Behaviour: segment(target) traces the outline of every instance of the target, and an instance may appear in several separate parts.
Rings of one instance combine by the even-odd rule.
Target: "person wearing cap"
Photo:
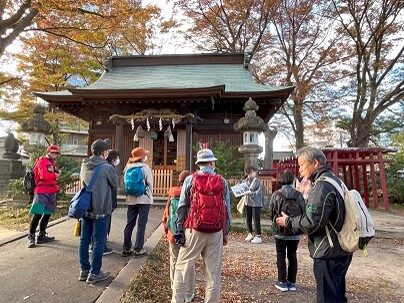
[[[49,145],[46,150],[46,155],[42,156],[38,159],[36,161],[33,168],[34,182],[35,184],[33,201],[29,211],[32,216],[30,224],[28,239],[28,248],[36,247],[35,245],[53,241],[56,238],[47,236],[46,230],[49,220],[56,208],[56,193],[58,192],[59,188],[57,181],[60,173],[57,169],[55,160],[61,152],[57,145]],[[35,238],[35,232],[39,224],[39,234],[36,240]]]
[[[245,177],[242,183],[245,183],[249,189],[249,192],[244,196],[245,202],[244,211],[246,219],[246,222],[248,233],[247,237],[244,240],[253,244],[262,244],[261,231],[261,223],[260,219],[261,215],[261,210],[263,206],[262,199],[263,201],[262,185],[260,180],[256,176],[257,172],[256,168],[250,166],[245,168]],[[252,223],[254,220],[254,232]]]
[[[140,196],[126,195],[126,202],[128,206],[127,211],[127,223],[124,230],[124,239],[122,256],[127,256],[134,255],[134,257],[140,257],[146,255],[147,251],[143,248],[144,244],[144,239],[150,206],[153,204],[153,198],[152,194],[153,188],[153,179],[151,169],[146,163],[149,151],[141,147],[137,147],[132,150],[131,154],[132,156],[129,160],[124,170],[124,175],[130,168],[138,167],[141,169],[144,179],[146,192]],[[138,224],[135,243],[132,250],[132,236],[133,230],[136,225],[136,221]]]
[[[182,188],[179,203],[177,210],[177,233],[174,237],[177,245],[181,246],[179,252],[176,264],[171,303],[181,303],[185,300],[187,280],[194,269],[196,260],[201,254],[204,262],[204,273],[206,281],[204,303],[220,302],[220,286],[221,270],[223,254],[223,246],[227,244],[227,237],[231,221],[230,202],[230,195],[227,181],[222,177],[220,177],[222,183],[219,191],[222,195],[224,214],[224,222],[222,230],[215,232],[202,232],[193,228],[195,222],[191,216],[192,204],[193,188],[194,182],[200,177],[197,175],[216,175],[215,170],[215,162],[218,160],[210,149],[203,149],[197,152],[197,159],[196,163],[200,170],[185,179]]]
[[[119,153],[115,150],[108,149],[108,156],[106,157],[106,161],[116,169],[120,162]],[[117,189],[111,188],[112,210],[112,212],[116,209],[117,205]],[[112,219],[112,214],[111,214],[108,221],[107,228],[107,242],[109,236],[111,227]],[[107,255],[112,254],[114,250],[110,247],[108,247],[106,243],[103,255]],[[112,146],[110,145],[110,141],[107,137],[107,139],[104,139],[108,146],[108,147]],[[93,251],[93,246],[91,241],[89,252],[92,253]]]
[[[86,281],[86,283],[91,284],[108,279],[110,273],[101,271],[102,261],[107,235],[108,222],[111,215],[113,206],[112,199],[112,191],[117,189],[118,185],[118,177],[115,168],[106,161],[108,154],[108,143],[101,139],[93,141],[91,146],[92,156],[82,162],[80,177],[83,186],[87,186],[90,182],[94,169],[100,167],[92,189],[91,207],[81,220],[81,232],[78,250],[80,269],[79,281]],[[90,264],[89,257],[89,247],[91,240],[93,244],[92,259]]]
[[[171,187],[168,192],[168,197],[162,219],[163,224],[165,233],[168,240],[169,245],[170,263],[170,275],[171,289],[173,286],[174,276],[175,270],[175,266],[177,261],[179,250],[179,246],[175,242],[174,235],[176,231],[172,231],[168,225],[168,219],[171,218],[175,224],[176,218],[176,213],[171,213],[169,209],[173,210],[171,203],[173,203],[174,199],[179,199],[181,192],[182,186],[186,177],[192,174],[190,171],[185,170],[180,173],[178,182],[177,186]],[[185,302],[192,302],[195,296],[195,270],[190,270],[190,275],[187,281],[186,291]]]

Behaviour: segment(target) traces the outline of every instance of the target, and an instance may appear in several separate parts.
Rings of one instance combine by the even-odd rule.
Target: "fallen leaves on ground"
[[[277,290],[273,285],[277,279],[276,254],[273,236],[265,236],[263,244],[257,245],[244,242],[245,235],[238,233],[232,233],[229,238],[229,244],[225,248],[222,270],[221,287],[221,303],[281,303],[315,302],[315,284],[312,269],[312,260],[308,257],[307,242],[305,236],[299,245],[298,254],[299,267],[297,278],[298,291],[283,293]],[[150,255],[146,264],[134,278],[121,303],[135,302],[140,303],[157,303],[170,302],[171,294],[169,275],[169,255],[167,241],[163,238]],[[376,303],[400,302],[402,298],[389,287],[389,282],[378,275],[376,270],[370,279],[369,275],[363,276],[359,270],[352,277],[347,280],[347,296],[349,302]],[[203,261],[199,259],[196,265],[196,289],[197,297],[194,302],[203,302],[204,292]],[[397,241],[389,239],[377,239],[376,245],[397,245]]]

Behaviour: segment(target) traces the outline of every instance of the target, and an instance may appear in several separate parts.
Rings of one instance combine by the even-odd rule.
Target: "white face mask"
[[[119,157],[115,159],[112,164],[114,165],[112,166],[118,166],[120,163],[120,158]]]

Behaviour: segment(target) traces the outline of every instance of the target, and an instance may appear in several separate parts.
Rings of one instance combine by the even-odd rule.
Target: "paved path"
[[[117,302],[133,276],[144,262],[145,258],[137,259],[125,258],[120,255],[121,250],[123,229],[126,222],[126,208],[118,208],[113,215],[113,220],[109,244],[116,252],[103,258],[103,270],[112,272],[112,277],[106,281],[91,286],[77,280],[79,271],[77,259],[77,246],[78,238],[72,236],[74,220],[68,220],[48,228],[49,233],[57,238],[57,241],[30,249],[26,248],[26,237],[0,246],[0,303],[36,302],[59,303],[87,303],[94,302],[103,294],[98,302],[109,303]],[[395,236],[404,235],[404,217],[376,211],[372,211],[372,216],[375,222],[376,229],[380,231],[392,232]],[[147,240],[159,225],[161,220],[162,208],[154,208],[150,211],[146,234]],[[151,246],[156,244],[162,235],[162,231],[154,235]],[[235,219],[234,224],[243,224],[244,219]],[[263,225],[270,225],[269,220],[263,220]],[[115,277],[120,274],[116,281]],[[103,292],[108,285],[107,291]]]
[[[47,244],[39,245],[31,249],[26,248],[27,241],[25,237],[16,241],[0,246],[0,303],[15,303],[19,302],[30,303],[36,302],[41,303],[45,302],[50,303],[84,303],[95,302],[104,290],[128,262],[131,259],[120,256],[123,239],[123,231],[126,220],[126,208],[117,208],[113,215],[109,246],[115,250],[113,254],[104,257],[102,269],[111,272],[112,277],[106,281],[97,283],[93,286],[78,281],[79,268],[77,258],[77,248],[78,238],[74,237],[72,233],[75,220],[67,220],[48,229],[49,234],[56,237],[57,241]],[[151,208],[145,238],[148,239],[161,222],[162,208]]]

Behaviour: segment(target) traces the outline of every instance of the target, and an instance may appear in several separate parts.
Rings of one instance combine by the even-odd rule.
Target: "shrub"
[[[216,158],[218,159],[215,164],[216,166],[216,172],[220,173],[225,179],[234,178],[240,178],[243,176],[244,168],[244,160],[242,156],[238,152],[236,146],[230,144],[228,140],[226,141],[219,141],[209,142],[209,147],[213,152]],[[200,149],[199,146],[194,146],[193,148],[196,153]]]
[[[404,163],[400,163],[396,160],[393,164],[389,165],[386,169],[386,178],[388,190],[389,202],[391,203],[404,204]]]
[[[404,133],[393,134],[392,139],[393,143],[397,149],[397,153],[395,155],[392,163],[386,167],[386,178],[390,203],[404,204]]]

